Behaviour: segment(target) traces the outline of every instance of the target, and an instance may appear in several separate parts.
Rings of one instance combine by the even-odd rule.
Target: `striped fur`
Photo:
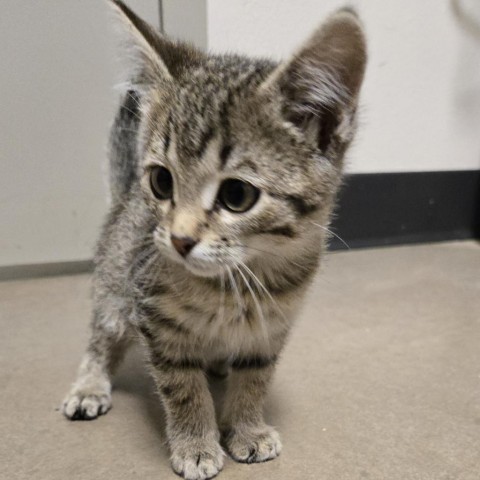
[[[139,338],[148,351],[150,368],[166,411],[167,431],[173,469],[187,480],[213,478],[223,468],[224,448],[237,461],[252,463],[276,458],[282,448],[277,431],[264,423],[262,408],[275,367],[303,295],[318,266],[326,237],[325,233],[340,182],[344,154],[353,136],[358,95],[365,64],[365,44],[358,18],[350,11],[341,11],[331,17],[289,61],[279,64],[232,55],[208,56],[188,46],[163,38],[119,1],[111,2],[127,32],[126,50],[133,59],[124,96],[112,130],[110,156],[112,205],[98,241],[95,263],[92,336],[77,379],[65,401],[62,412],[70,419],[90,419],[107,412],[111,404],[111,377],[132,338]],[[245,213],[231,213],[220,202],[216,194],[224,178],[246,180],[260,191],[258,201]],[[228,377],[226,397],[218,426],[205,374],[209,370]],[[149,174],[157,166],[168,168],[173,178],[173,199],[161,201],[152,193]],[[171,236],[193,238],[197,243],[185,259],[172,247]]]

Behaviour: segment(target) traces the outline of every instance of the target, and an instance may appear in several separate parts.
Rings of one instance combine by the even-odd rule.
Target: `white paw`
[[[186,480],[206,480],[215,477],[223,468],[225,454],[216,440],[203,440],[201,441],[193,441],[191,445],[187,444],[172,448],[171,463],[172,467],[175,472]]]
[[[280,454],[282,447],[279,436],[275,429],[269,426],[255,427],[250,427],[242,426],[231,430],[224,435],[224,441],[228,451],[234,460],[243,463],[256,463],[263,462],[274,459]]]
[[[65,399],[62,405],[62,410],[65,416],[72,420],[91,420],[96,418],[100,415],[105,414],[111,407],[111,395],[109,389],[101,388],[85,388],[74,387]]]

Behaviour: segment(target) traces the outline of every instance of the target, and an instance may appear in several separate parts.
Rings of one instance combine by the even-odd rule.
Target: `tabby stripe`
[[[200,143],[197,155],[198,158],[202,158],[209,143],[213,137],[214,136],[214,132],[212,128],[210,126],[207,131],[203,134],[201,140],[200,138]]]
[[[161,392],[166,396],[168,397],[169,396],[174,392],[174,388],[173,387],[165,386],[161,388]]]
[[[275,294],[280,295],[300,287],[304,284],[305,280],[305,276],[288,276],[284,274],[281,279],[278,279],[274,285],[270,285],[266,286],[271,294]]]
[[[224,142],[227,143],[226,139],[230,138],[229,110],[233,102],[233,98],[231,90],[229,91],[225,100],[222,105],[220,109],[219,116],[219,121],[223,128],[223,134]]]
[[[128,90],[124,101],[120,108],[120,114],[125,117],[129,119],[139,120],[140,116],[139,106],[140,98],[137,92],[133,90]]]
[[[174,397],[170,399],[170,407],[173,408],[181,408],[193,403],[194,401],[194,396],[192,395],[188,395],[178,398]]]
[[[88,353],[92,354],[92,356],[98,356],[100,357],[104,355],[104,345],[103,345],[99,342],[93,342],[88,345],[87,349]]]
[[[155,328],[159,328],[164,327],[174,331],[178,333],[188,333],[188,330],[180,324],[173,318],[167,317],[158,312],[156,308],[150,305],[143,304],[138,306],[138,310],[140,314],[148,318],[150,323],[154,324]]]
[[[167,127],[165,136],[164,141],[164,150],[165,154],[167,154],[170,144],[171,138],[170,138],[172,122],[172,117],[171,112],[168,117],[167,123]]]
[[[295,210],[298,215],[303,216],[307,215],[314,212],[319,209],[319,205],[315,205],[309,204],[302,198],[298,196],[294,195],[287,194],[283,195],[284,194],[273,193],[269,192],[270,195],[275,198],[278,198],[289,203],[293,210]]]
[[[147,326],[143,325],[142,324],[139,328],[139,329],[141,333],[148,341],[152,341],[154,338]]]
[[[274,279],[270,279],[266,278],[264,284],[270,293],[280,295],[300,287],[302,287],[315,271],[315,267],[308,271],[301,271],[294,268],[289,273],[285,272],[278,273]],[[309,265],[305,265],[305,269],[309,267]]]
[[[169,292],[169,289],[164,285],[160,284],[156,284],[146,289],[146,294],[149,296],[156,296],[165,294]]]
[[[175,331],[179,333],[188,333],[188,330],[177,322],[175,319],[167,317],[161,316],[157,316],[159,317],[154,318],[155,324],[161,326],[168,328]]]
[[[268,230],[265,230],[259,233],[274,235],[287,236],[285,237],[291,238],[295,238],[296,234],[295,230],[290,226],[289,225],[285,225],[283,226],[275,227]]]
[[[255,357],[237,358],[232,364],[232,368],[239,370],[252,369],[258,369],[265,368],[276,362],[277,358],[276,355],[272,357]]]
[[[239,321],[243,318],[244,318],[250,328],[254,328],[255,324],[255,318],[253,315],[251,310],[247,308],[243,307],[241,313],[237,319],[237,321]],[[239,289],[242,297],[244,296],[244,292],[240,290],[240,287]]]
[[[228,91],[227,96],[220,109],[220,116],[219,120],[221,125],[229,127],[229,110],[232,105],[233,101],[233,96],[231,91]]]
[[[185,358],[179,359],[173,359],[169,358],[162,354],[154,350],[151,354],[151,361],[154,367],[161,369],[174,369],[178,370],[199,369],[203,368],[203,363],[198,359]]]
[[[249,169],[251,172],[256,173],[258,172],[257,167],[251,160],[247,159],[244,160],[237,165],[236,164],[236,169]]]
[[[140,291],[143,298],[154,297],[162,295],[169,293],[169,289],[165,285],[161,284],[157,284],[151,285],[150,283],[146,283],[141,279],[134,279],[135,287]]]
[[[185,304],[180,307],[185,311],[191,313],[189,314],[199,315],[203,314],[203,311],[199,308],[191,304]]]
[[[161,393],[165,396],[167,401],[168,401],[171,408],[179,407],[183,407],[193,402],[194,396],[177,387],[171,386],[166,385],[161,388]]]
[[[222,147],[220,154],[220,160],[221,164],[220,167],[222,170],[225,166],[230,156],[232,150],[232,146],[227,144]]]

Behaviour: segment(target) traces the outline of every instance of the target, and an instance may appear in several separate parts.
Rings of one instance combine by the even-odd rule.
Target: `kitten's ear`
[[[268,90],[280,93],[282,101],[282,112],[287,120],[295,124],[312,140],[316,142],[322,153],[328,152],[336,134],[346,141],[350,141],[354,128],[354,115],[367,60],[366,43],[361,24],[355,12],[350,9],[342,9],[332,15],[311,37],[289,61],[280,65],[270,76],[263,85]]]
[[[132,87],[143,88],[151,86],[159,82],[166,82],[173,81],[181,75],[186,67],[198,63],[202,53],[187,45],[174,42],[166,38],[153,27],[139,17],[120,0],[109,0],[110,4],[119,21],[125,39],[123,47],[125,52],[126,61],[129,67],[128,81],[133,83]]]

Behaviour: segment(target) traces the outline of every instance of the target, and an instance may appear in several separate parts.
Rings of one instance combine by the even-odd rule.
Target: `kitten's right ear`
[[[139,17],[120,0],[108,0],[119,21],[124,38],[123,49],[128,67],[128,82],[133,84],[129,87],[136,89],[144,89],[159,83],[170,82],[180,77],[186,67],[197,64],[202,54],[191,46],[171,41],[165,37],[153,27]]]

